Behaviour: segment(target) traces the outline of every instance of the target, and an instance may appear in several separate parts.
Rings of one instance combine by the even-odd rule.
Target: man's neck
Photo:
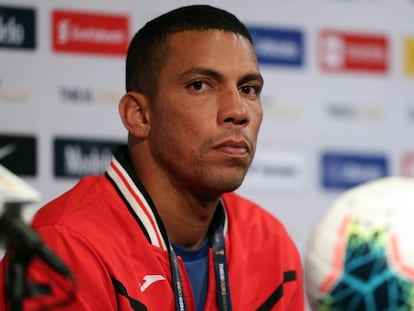
[[[188,185],[179,184],[176,180],[172,180],[163,170],[160,170],[158,165],[150,158],[144,158],[144,155],[150,153],[137,150],[134,152],[141,155],[139,161],[134,161],[131,155],[135,172],[138,178],[145,188],[150,196],[165,227],[169,239],[176,244],[190,249],[198,247],[203,241],[207,235],[210,224],[220,200],[220,196],[215,196],[207,198],[201,198],[194,194],[195,190],[190,190]]]
[[[194,205],[189,205],[188,202],[182,201],[184,202],[176,204],[169,202],[154,202],[165,227],[169,239],[176,244],[190,249],[194,249],[201,245],[207,235],[209,227],[218,204],[218,202],[208,206]]]

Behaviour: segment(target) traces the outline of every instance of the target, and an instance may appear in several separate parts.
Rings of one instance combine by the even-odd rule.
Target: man
[[[126,61],[126,93],[119,102],[119,114],[128,133],[128,145],[117,149],[105,176],[85,177],[71,190],[39,210],[32,225],[42,238],[68,265],[76,279],[77,289],[73,299],[66,304],[60,304],[59,310],[283,310],[299,311],[304,309],[301,262],[296,248],[281,223],[260,207],[232,192],[240,186],[255,153],[257,137],[262,118],[260,95],[263,84],[251,38],[244,25],[231,13],[205,5],[195,5],[176,9],[149,22],[131,40]],[[58,277],[40,261],[34,261],[29,268],[29,278],[39,283],[60,284],[60,289],[54,289],[49,297],[27,299],[27,307],[51,304],[57,296],[63,299],[67,293]]]

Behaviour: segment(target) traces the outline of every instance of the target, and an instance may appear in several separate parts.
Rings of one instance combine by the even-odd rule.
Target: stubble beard
[[[204,186],[199,190],[207,195],[208,193],[213,196],[220,196],[224,193],[234,191],[240,187],[244,179],[247,172],[248,167],[243,167],[239,165],[223,168],[225,169],[197,166],[195,166],[195,170],[196,182]]]

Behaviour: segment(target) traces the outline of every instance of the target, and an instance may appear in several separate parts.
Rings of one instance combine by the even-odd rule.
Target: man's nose
[[[219,107],[219,113],[218,118],[220,119],[217,121],[221,124],[247,125],[250,121],[248,108],[244,99],[237,88],[226,90],[220,98]]]

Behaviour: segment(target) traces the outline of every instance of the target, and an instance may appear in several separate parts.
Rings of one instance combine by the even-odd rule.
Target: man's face
[[[234,33],[217,30],[209,31],[183,31],[170,36],[167,42],[169,55],[160,71],[156,95],[151,103],[150,132],[148,140],[152,154],[159,168],[166,172],[177,187],[184,187],[195,193],[207,197],[219,195],[239,187],[255,154],[257,137],[262,118],[262,108],[260,102],[260,93],[263,83],[258,67],[256,56],[251,43],[245,38]]]

